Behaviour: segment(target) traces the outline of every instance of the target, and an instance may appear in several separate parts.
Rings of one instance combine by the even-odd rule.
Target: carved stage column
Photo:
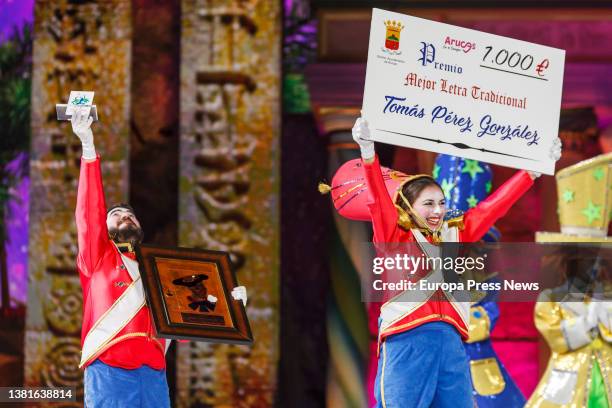
[[[247,287],[249,298],[247,310],[255,341],[252,347],[223,345],[195,342],[179,345],[177,357],[177,394],[179,407],[200,406],[257,407],[273,405],[278,355],[279,215],[278,211],[280,56],[280,3],[268,1],[224,1],[182,0],[180,121],[181,125],[179,221],[179,245],[229,251],[239,283]]]

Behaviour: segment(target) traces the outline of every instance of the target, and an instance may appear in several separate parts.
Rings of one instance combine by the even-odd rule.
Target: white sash
[[[141,309],[146,303],[144,292],[137,262],[121,254],[122,260],[132,280],[132,282],[122,295],[115,301],[103,316],[99,318],[89,331],[84,341],[82,351],[82,355],[79,367],[81,367],[91,359],[101,352],[104,348],[132,319]],[[170,343],[167,339],[165,350],[166,352]]]
[[[415,291],[408,290],[403,292],[383,305],[380,312],[381,322],[380,332],[391,326],[399,320],[408,315],[421,306],[426,303],[436,290],[431,290],[423,291],[419,290]],[[412,229],[411,231],[422,251],[430,258],[436,258],[440,256],[440,251],[438,247],[430,243],[418,229]],[[448,298],[450,303],[462,318],[466,328],[469,327],[469,316],[470,302],[457,302],[450,293],[443,291]],[[444,223],[441,233],[443,242],[458,242],[458,231],[457,227],[448,228],[447,223]],[[442,270],[436,269],[427,278],[428,282],[432,284],[442,283],[444,280]]]
[[[457,312],[463,321],[467,329],[469,327],[470,309],[471,303],[468,301],[458,301],[450,292],[443,290],[444,293],[448,298],[451,305]],[[429,243],[419,230],[414,230],[417,241],[425,253],[430,257],[434,256],[439,257],[440,255],[439,247]],[[453,227],[449,228],[447,223],[445,222],[441,231],[442,242],[458,242],[459,240],[457,227]],[[441,271],[438,272],[443,282],[443,277]],[[463,295],[467,295],[466,291]]]

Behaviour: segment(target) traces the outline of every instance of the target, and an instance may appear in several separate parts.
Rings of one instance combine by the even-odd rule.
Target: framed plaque
[[[232,299],[231,290],[238,285],[230,264],[229,256],[226,252],[184,248],[172,248],[149,245],[141,245],[136,248],[140,272],[148,304],[151,310],[158,336],[164,338],[238,344],[252,344],[253,338],[247,316],[242,301]]]

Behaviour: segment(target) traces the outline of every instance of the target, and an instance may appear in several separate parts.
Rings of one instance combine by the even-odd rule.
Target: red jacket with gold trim
[[[519,171],[487,198],[463,215],[463,226],[458,231],[458,242],[474,242],[479,240],[499,218],[503,217],[511,207],[532,185],[533,181],[527,172]],[[409,230],[405,230],[398,225],[398,213],[385,185],[377,155],[372,163],[362,162],[368,186],[369,201],[368,205],[374,232],[374,243],[403,243],[416,241],[414,234]],[[468,337],[468,324],[451,301],[440,301],[441,297],[446,297],[445,293],[440,290],[434,293],[424,304],[396,319],[379,332],[379,342],[383,341],[386,336],[406,331],[432,321],[442,321],[453,325],[466,341]]]
[[[78,236],[78,250],[77,266],[80,276],[83,294],[83,318],[81,340],[82,345],[89,332],[123,293],[132,281],[117,249],[109,238],[106,223],[106,212],[99,157],[93,162],[81,161],[76,212],[76,220]],[[133,369],[145,365],[155,369],[162,369],[166,366],[164,352],[165,340],[156,338],[149,309],[145,304],[127,324],[107,342],[101,345],[89,359],[82,364],[86,367],[98,358],[106,364],[127,369]],[[134,255],[130,253],[125,255],[134,259]]]

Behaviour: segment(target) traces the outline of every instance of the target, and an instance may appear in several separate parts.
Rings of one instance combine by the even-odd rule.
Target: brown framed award
[[[245,308],[241,300],[234,300],[231,294],[232,289],[238,285],[227,252],[185,248],[172,248],[149,245],[138,245],[136,249],[140,272],[147,301],[151,311],[158,336],[164,338],[238,344],[252,344],[253,338]]]

